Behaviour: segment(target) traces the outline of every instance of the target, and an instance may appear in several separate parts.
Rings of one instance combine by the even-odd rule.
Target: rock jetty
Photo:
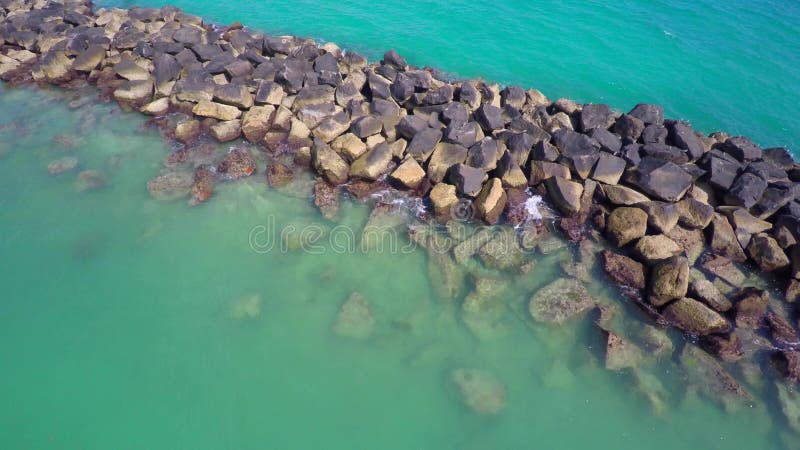
[[[46,84],[74,88],[90,83],[125,107],[156,117],[174,139],[187,148],[202,135],[221,142],[248,141],[267,154],[291,159],[262,169],[247,151],[233,150],[220,162],[198,166],[193,177],[161,176],[147,186],[168,196],[191,195],[191,205],[210,199],[215,182],[262,174],[272,187],[286,185],[301,165],[317,173],[318,204],[331,208],[341,184],[357,198],[388,186],[425,199],[432,220],[443,222],[467,210],[477,222],[516,224],[525,204],[536,194],[546,199],[561,213],[555,222],[569,240],[580,244],[587,239],[603,245],[581,256],[598,264],[628,297],[645,309],[659,324],[677,327],[700,342],[708,352],[726,361],[742,356],[740,335],[765,335],[778,372],[790,382],[800,381],[800,340],[797,333],[797,300],[800,290],[800,167],[785,148],[763,149],[747,137],[699,133],[686,121],[665,118],[661,106],[641,103],[625,114],[603,104],[579,104],[567,99],[550,100],[539,91],[478,80],[449,80],[433,69],[413,67],[395,51],[387,51],[379,63],[334,46],[292,36],[272,36],[235,24],[220,27],[174,8],[93,9],[88,1],[0,0],[0,78],[11,84]],[[452,249],[455,254],[432,257],[452,280],[456,264],[477,254],[486,262],[506,261],[483,248],[492,236],[480,232]],[[786,294],[774,299],[741,272],[745,264],[780,284]],[[467,398],[472,407],[492,414],[502,407],[502,390],[493,388],[492,404]],[[559,313],[546,311],[547,302],[532,301],[534,316],[561,321]],[[521,239],[521,247],[547,252],[551,241]],[[588,300],[572,306],[571,293],[555,298],[577,312],[593,306]],[[480,377],[457,373],[462,388]],[[52,172],[66,171],[75,164],[62,162],[51,167]],[[725,370],[713,363],[712,375]],[[702,359],[692,348],[683,353]]]

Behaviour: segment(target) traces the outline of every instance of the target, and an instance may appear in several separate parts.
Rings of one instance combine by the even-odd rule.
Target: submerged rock
[[[247,297],[239,299],[232,304],[230,308],[229,313],[232,318],[240,320],[249,319],[254,319],[260,316],[262,300],[261,296],[257,294],[254,294]]]
[[[79,193],[80,192],[90,191],[102,188],[106,185],[106,179],[102,172],[94,170],[85,170],[78,174],[76,182]]]
[[[728,410],[735,410],[742,404],[749,401],[753,398],[740,384],[736,379],[732,376],[710,355],[694,345],[688,342],[680,356],[680,362],[687,374],[690,382],[711,399],[719,402]]]
[[[643,358],[643,353],[636,345],[624,339],[615,333],[609,332],[607,337],[605,364],[606,369],[616,371],[635,368],[639,365]]]
[[[213,195],[213,188],[216,181],[216,173],[206,166],[201,166],[195,171],[191,191],[191,198],[189,201],[189,206],[195,206],[207,200]]]
[[[256,170],[256,164],[255,160],[249,151],[243,148],[234,148],[224,157],[222,161],[217,167],[217,172],[224,174],[231,179],[236,180],[252,175]]]
[[[187,196],[191,192],[194,181],[194,177],[191,173],[181,172],[167,172],[154,178],[147,183],[147,189],[150,195],[154,198],[161,201],[172,201]]]
[[[492,374],[486,371],[475,369],[456,369],[451,374],[451,378],[458,387],[463,401],[470,409],[480,414],[493,415],[497,414],[505,407],[506,399],[506,390],[504,385]]]
[[[71,157],[64,157],[53,161],[48,164],[47,168],[48,172],[52,175],[59,175],[66,172],[73,170],[78,167],[78,162],[77,158]]]
[[[537,291],[529,301],[529,311],[532,317],[537,321],[557,324],[561,324],[595,307],[595,302],[582,283],[575,279],[563,278],[553,282]]]
[[[365,298],[355,291],[341,306],[333,330],[337,335],[358,339],[365,339],[371,335],[375,325],[375,321],[369,304]]]
[[[314,203],[317,207],[324,218],[333,221],[338,217],[339,209],[339,190],[337,187],[333,186],[321,179],[318,179],[314,185]]]
[[[479,277],[475,281],[475,289],[467,295],[462,305],[462,318],[467,327],[479,338],[484,339],[495,337],[503,333],[505,329],[503,321],[507,310],[506,304],[502,301],[505,288],[503,281],[497,278]]]
[[[266,171],[268,185],[272,188],[279,188],[284,186],[291,182],[294,177],[294,174],[291,168],[286,165],[276,161],[274,161],[269,163]]]
[[[627,286],[641,290],[645,288],[645,275],[644,266],[640,263],[628,257],[609,251],[602,252],[604,270],[615,283],[622,286]]]

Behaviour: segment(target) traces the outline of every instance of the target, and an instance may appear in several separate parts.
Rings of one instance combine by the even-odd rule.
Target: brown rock
[[[704,236],[702,230],[689,230],[677,224],[674,228],[665,234],[682,248],[685,255],[689,260],[693,265],[701,255],[705,247],[704,240]]]
[[[227,121],[237,119],[241,116],[241,112],[237,107],[203,100],[193,107],[192,112],[194,114],[201,117],[208,117],[217,119],[221,121]]]
[[[229,178],[234,180],[243,178],[252,175],[256,170],[256,164],[255,160],[249,151],[243,148],[235,148],[228,153],[217,167],[218,173],[226,174]]]
[[[752,237],[747,248],[747,253],[759,267],[763,272],[770,272],[786,268],[790,265],[790,261],[775,239],[766,234],[762,233]]]
[[[735,322],[738,327],[757,329],[761,326],[769,304],[769,297],[768,293],[762,290],[751,287],[748,287],[741,290],[734,299],[736,314]]]
[[[704,349],[720,358],[723,362],[733,363],[741,360],[744,356],[741,340],[735,331],[725,335],[709,335],[703,336],[700,342]]]
[[[275,113],[274,107],[270,105],[265,106],[254,106],[244,113],[242,121],[242,132],[247,140],[254,143],[261,143],[269,129],[271,125],[272,119]]]
[[[345,183],[348,179],[349,167],[345,160],[328,145],[322,141],[317,139],[314,142],[311,152],[311,158],[312,164],[317,173],[330,183],[336,185]]]
[[[191,198],[189,201],[189,206],[195,206],[205,201],[213,195],[213,189],[216,178],[215,173],[205,166],[201,166],[195,171],[193,184],[191,190]]]
[[[581,199],[583,192],[583,187],[580,183],[574,182],[558,176],[555,176],[548,179],[546,182],[547,189],[551,199],[557,208],[564,214],[569,216],[578,213],[581,207]]]
[[[293,180],[293,171],[286,165],[276,161],[274,161],[269,163],[266,173],[268,185],[273,188],[279,188],[284,186]]]
[[[439,183],[433,187],[429,194],[429,197],[434,208],[434,214],[437,220],[442,223],[446,222],[452,218],[452,210],[459,202],[456,192],[455,186],[444,183]]]
[[[712,252],[739,262],[743,262],[747,259],[734,231],[732,226],[726,218],[719,215],[715,215],[711,222],[710,245]]]
[[[320,179],[318,179],[314,186],[314,202],[317,207],[324,218],[328,220],[334,220],[338,217],[339,207],[339,189]]]
[[[476,210],[478,218],[491,225],[497,223],[502,212],[505,207],[507,199],[506,193],[502,186],[501,180],[497,178],[491,178],[483,187],[475,201]]]
[[[709,224],[714,216],[714,209],[709,205],[692,198],[685,198],[677,203],[679,212],[679,222],[686,227],[692,229],[705,229]]]
[[[241,137],[242,132],[240,120],[231,120],[217,123],[210,127],[210,133],[220,143],[233,141]]]
[[[608,275],[616,284],[624,286],[629,286],[640,290],[645,288],[645,273],[644,266],[640,263],[628,257],[609,251],[602,251],[603,263],[603,268]]]
[[[178,123],[175,129],[175,135],[176,139],[182,142],[187,144],[192,142],[199,136],[200,130],[200,121],[193,119],[189,119]]]
[[[425,172],[414,158],[408,157],[389,175],[389,180],[403,187],[410,189],[416,189],[425,177]]]

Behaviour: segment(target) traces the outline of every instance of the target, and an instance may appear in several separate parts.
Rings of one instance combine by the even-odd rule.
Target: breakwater
[[[616,249],[601,254],[603,268],[658,321],[702,337],[703,346],[729,362],[742,357],[741,337],[761,332],[771,343],[778,370],[792,381],[798,377],[794,310],[797,176],[795,164],[784,149],[762,150],[747,139],[717,133],[708,137],[696,134],[686,123],[666,120],[656,105],[642,105],[623,115],[604,105],[578,105],[567,100],[551,102],[538,92],[477,81],[452,82],[440,79],[434,71],[408,67],[400,56],[390,51],[379,64],[369,64],[357,55],[295,37],[267,37],[236,26],[215,28],[171,8],[92,11],[87,3],[73,3],[62,9],[56,4],[18,2],[7,7],[3,21],[2,75],[11,82],[40,82],[70,87],[89,82],[127,106],[161,118],[169,133],[189,147],[205,134],[225,143],[243,137],[272,154],[291,157],[294,168],[278,162],[267,167],[268,178],[277,185],[299,167],[307,165],[320,175],[315,200],[325,210],[334,201],[339,184],[357,192],[392,186],[429,199],[433,218],[446,222],[457,208],[471,204],[477,219],[489,223],[514,222],[533,191],[545,196],[562,212],[557,224],[573,241],[609,241]],[[258,169],[248,150],[236,149],[221,161],[198,167],[191,182],[192,203],[207,201],[219,179],[252,176]],[[787,290],[771,304],[769,292],[748,288],[737,264],[747,262],[776,275]],[[453,252],[458,259],[472,257],[489,239],[484,233]],[[151,186],[154,192],[168,191],[184,180],[157,178]],[[581,312],[591,304],[576,287],[575,305],[561,306],[569,312]],[[530,312],[538,321],[558,317],[540,312],[541,302],[534,302]]]

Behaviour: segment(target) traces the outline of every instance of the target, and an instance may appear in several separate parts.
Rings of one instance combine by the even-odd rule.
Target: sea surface
[[[487,336],[465,325],[458,302],[443,302],[436,296],[425,251],[343,252],[324,242],[321,251],[281,250],[281,235],[312,226],[329,236],[337,225],[359,232],[370,213],[370,205],[344,201],[338,222],[325,221],[311,203],[309,189],[275,191],[265,185],[259,160],[259,175],[239,183],[222,183],[208,203],[191,209],[184,201],[165,203],[152,199],[145,188],[173,147],[141,116],[95,100],[95,91],[68,92],[0,86],[0,386],[0,449],[260,449],[264,448],[389,449],[740,449],[798,449],[799,436],[790,431],[777,403],[763,397],[732,411],[705,396],[677,364],[683,337],[672,335],[677,355],[643,366],[651,398],[629,373],[604,369],[605,340],[592,315],[559,328],[537,324],[527,315],[527,301],[538,288],[564,275],[559,263],[571,250],[538,258],[533,273],[508,280],[499,330]],[[550,97],[608,103],[624,111],[639,102],[660,102],[669,116],[690,120],[698,129],[748,135],[764,146],[800,147],[800,127],[794,113],[800,93],[800,4],[793,2],[763,1],[474,2],[194,1],[179,0],[171,3],[217,23],[237,21],[273,34],[296,34],[334,42],[374,60],[393,47],[415,65],[436,67],[456,77],[474,77],[538,88]],[[480,415],[465,405],[451,374],[463,367],[492,373],[505,387],[505,407],[496,415]],[[371,306],[376,323],[368,339],[353,339],[333,332],[341,304],[357,291]],[[647,322],[610,285],[592,289],[597,298],[619,303],[630,319],[623,329],[638,330]],[[47,164],[66,155],[79,159],[78,169],[58,176],[48,174]],[[104,187],[83,191],[76,175],[86,169],[103,173]],[[132,2],[100,1],[99,6],[133,6]],[[766,385],[748,390],[771,393],[775,389],[768,378]]]

